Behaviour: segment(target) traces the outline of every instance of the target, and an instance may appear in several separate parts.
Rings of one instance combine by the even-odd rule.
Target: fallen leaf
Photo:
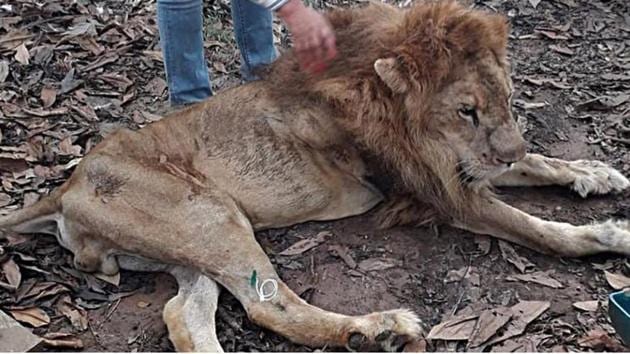
[[[63,285],[57,283],[51,282],[40,282],[30,289],[27,293],[22,295],[18,300],[19,301],[23,299],[28,299],[33,302],[36,302],[41,299],[71,291]]]
[[[352,269],[356,268],[357,264],[349,253],[349,251],[348,247],[340,245],[333,245],[329,246],[329,248],[330,252],[331,251],[337,256],[342,259],[347,266]]]
[[[19,266],[11,259],[9,259],[2,264],[2,272],[7,280],[8,284],[11,285],[14,289],[18,288],[21,282],[22,277]]]
[[[537,7],[541,0],[529,0],[529,2],[532,6],[533,8],[537,8]]]
[[[159,77],[156,77],[147,84],[145,88],[146,92],[147,92],[155,96],[161,96],[167,88],[168,86],[166,82],[166,81]]]
[[[513,265],[522,273],[523,273],[527,270],[533,269],[536,266],[526,258],[519,255],[517,253],[511,245],[505,241],[499,240],[499,247],[503,258],[508,262]]]
[[[546,301],[522,301],[510,308],[512,314],[512,320],[507,325],[505,329],[500,336],[491,339],[486,345],[492,345],[524,333],[527,325],[536,319],[550,307],[550,302]]]
[[[403,264],[399,260],[391,258],[381,257],[383,258],[370,258],[359,262],[358,266],[361,271],[368,272],[375,271],[379,271],[401,266]]]
[[[151,304],[150,302],[140,301],[137,302],[137,307],[142,308],[146,308],[150,306]]]
[[[16,48],[16,51],[15,58],[20,64],[24,65],[28,65],[30,62],[30,56],[29,52],[24,43],[21,44],[21,45]]]
[[[514,281],[519,280],[521,281],[534,283],[557,289],[562,288],[563,284],[556,280],[550,277],[547,273],[540,271],[532,273],[512,275],[505,278],[509,281]]]
[[[472,315],[468,316],[457,316],[443,322],[433,327],[426,338],[430,340],[434,340],[438,339],[443,340],[468,340],[473,332],[479,315]]]
[[[99,121],[98,115],[97,115],[95,110],[91,107],[86,105],[75,105],[71,106],[72,110],[76,112],[82,117],[88,121]]]
[[[0,338],[2,343],[1,350],[5,352],[27,352],[38,344],[41,340],[28,329],[24,327],[5,313],[6,312],[0,311]]]
[[[80,86],[83,82],[83,81],[74,79],[75,69],[71,68],[66,74],[62,80],[60,84],[61,88],[59,94],[65,94],[70,92]]]
[[[511,309],[502,307],[490,310],[483,311],[480,315],[475,327],[469,339],[469,347],[473,348],[481,346],[493,336],[509,322],[513,315]]]
[[[615,352],[625,352],[628,350],[616,340],[610,337],[608,333],[602,329],[593,329],[586,333],[583,337],[579,338],[577,342],[580,347],[594,349],[595,351],[602,352],[606,351]]]
[[[90,22],[84,22],[71,26],[67,31],[62,34],[65,36],[70,36],[70,37],[86,35],[92,36],[96,36],[97,34],[94,24]]]
[[[149,122],[153,122],[158,121],[162,119],[162,116],[151,113],[147,111],[142,111],[142,115],[144,116],[145,120]]]
[[[582,110],[586,109],[604,111],[610,110],[624,103],[630,99],[630,95],[622,94],[616,96],[602,96],[598,97],[579,103],[575,108]]]
[[[551,50],[556,52],[562,54],[570,56],[574,55],[575,53],[573,50],[565,46],[557,45],[549,45],[549,47]]]
[[[1,83],[5,82],[9,74],[9,63],[5,60],[0,60],[0,83]]]
[[[11,204],[12,200],[11,196],[5,193],[0,192],[0,207],[3,207],[7,205]]]
[[[68,113],[68,108],[64,107],[54,109],[50,110],[38,109],[34,109],[22,108],[23,112],[32,115],[39,117],[45,117],[59,115],[63,115]]]
[[[11,314],[17,321],[29,324],[34,327],[39,327],[47,325],[50,323],[50,319],[46,312],[40,308],[36,307],[32,307],[27,309],[15,310],[11,310],[9,311]]]
[[[55,103],[56,99],[56,94],[57,96],[56,90],[48,86],[44,86],[41,91],[40,96],[41,101],[42,99],[43,106],[44,108],[48,108],[52,106]]]
[[[527,110],[532,109],[536,109],[544,107],[548,105],[547,103],[543,102],[529,102],[519,99],[514,99],[513,102],[514,106],[522,108]]]
[[[42,342],[47,346],[55,348],[81,349],[83,348],[83,342],[78,338],[73,338],[73,334],[63,333],[54,332],[52,333],[46,333],[43,337]]]
[[[620,290],[625,288],[630,287],[630,278],[626,276],[621,274],[617,274],[606,271],[604,271],[605,277],[608,283],[612,288],[616,290]]]
[[[465,280],[468,280],[469,283],[475,286],[478,286],[480,282],[479,275],[476,267],[470,267],[466,266],[468,267],[463,267],[457,270],[450,270],[447,274],[446,278],[444,280],[445,283],[458,282]]]
[[[78,157],[82,156],[81,151],[81,147],[78,145],[74,145],[73,146],[71,137],[68,137],[64,139],[58,144],[59,152],[62,155],[69,156]]]
[[[95,277],[110,284],[117,286],[119,286],[120,282],[120,273],[116,273],[115,275],[107,275],[100,273],[95,273],[94,276]]]
[[[213,67],[216,72],[221,72],[219,73],[227,74],[228,72],[226,69],[225,65],[219,61],[214,61],[213,63]]]
[[[277,255],[285,256],[289,256],[298,255],[303,253],[321,244],[326,241],[326,239],[332,236],[332,233],[328,231],[324,231],[317,234],[314,238],[310,238],[303,240],[297,242],[281,252]]]
[[[549,39],[554,40],[567,40],[569,39],[567,36],[560,34],[555,33],[557,32],[546,30],[538,30],[537,28],[536,32],[540,34]]]
[[[85,331],[88,327],[88,323],[87,312],[83,309],[72,303],[72,302],[69,296],[66,295],[61,298],[57,304],[57,308],[70,322],[72,326],[76,329],[80,331]]]
[[[542,86],[547,85],[553,87],[551,88],[564,89],[570,89],[571,87],[570,85],[550,79],[539,79],[527,77],[525,80],[528,83],[538,86]]]
[[[597,310],[599,305],[599,303],[596,299],[591,301],[585,301],[577,302],[573,303],[573,307],[580,310],[588,312],[593,312]]]
[[[630,81],[630,75],[626,74],[614,74],[608,73],[606,74],[602,74],[600,77],[605,80],[612,81]],[[0,74],[0,82],[2,82],[2,78]]]
[[[538,347],[541,341],[548,338],[553,337],[550,335],[538,334],[536,335],[531,335],[525,336],[518,338],[513,339],[509,339],[497,345],[493,346],[491,352],[507,353],[508,352],[520,352],[529,353],[538,352]]]

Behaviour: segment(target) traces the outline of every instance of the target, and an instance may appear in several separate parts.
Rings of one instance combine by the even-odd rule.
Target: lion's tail
[[[0,216],[0,239],[5,238],[8,232],[29,233],[54,233],[57,227],[56,223],[58,214],[61,210],[59,199],[61,193],[57,190],[44,197],[34,204],[5,216]]]

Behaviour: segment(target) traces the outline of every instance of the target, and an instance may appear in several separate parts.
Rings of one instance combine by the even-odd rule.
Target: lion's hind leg
[[[194,269],[222,285],[240,301],[253,321],[282,335],[295,342],[316,347],[324,346],[388,350],[397,349],[420,335],[419,319],[408,310],[378,312],[362,316],[348,316],[326,311],[306,303],[287,287],[278,276],[269,259],[255,239],[252,226],[235,201],[227,194],[215,189],[209,181],[206,186],[194,184],[165,172],[149,168],[130,160],[92,155],[92,159],[82,167],[88,171],[95,165],[100,166],[91,178],[83,179],[77,184],[83,187],[67,192],[62,201],[65,216],[93,231],[99,230],[101,237],[116,245],[124,252]],[[104,197],[95,192],[94,183],[108,180],[121,181]],[[269,296],[260,296],[263,292]]]
[[[178,352],[223,352],[216,335],[215,317],[220,289],[215,282],[194,269],[183,267],[175,267],[170,273],[176,278],[179,287],[178,294],[164,306],[163,318],[169,330],[169,338]]]
[[[195,269],[179,266],[168,265],[134,256],[120,255],[118,261],[122,269],[144,272],[168,272],[174,277],[178,285],[178,293],[165,304],[163,312],[163,319],[168,329],[169,338],[178,352],[224,352],[216,335],[215,317],[220,290],[216,282],[208,278]]]
[[[536,154],[527,154],[524,159],[514,164],[510,170],[492,180],[492,184],[496,186],[540,186],[555,185],[568,186],[583,197],[593,194],[603,194],[619,192],[630,187],[630,181],[618,171],[604,163],[599,161],[585,160],[568,161],[546,157]]]

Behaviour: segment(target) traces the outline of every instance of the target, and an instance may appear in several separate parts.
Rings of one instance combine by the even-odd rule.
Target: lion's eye
[[[474,107],[468,106],[464,106],[458,110],[458,114],[463,118],[469,121],[476,127],[479,125],[479,121],[476,109]]]

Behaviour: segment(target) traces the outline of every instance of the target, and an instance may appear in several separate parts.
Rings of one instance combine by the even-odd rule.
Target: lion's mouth
[[[463,163],[459,163],[456,168],[457,170],[457,174],[460,181],[463,185],[469,185],[478,180],[480,179],[467,171],[469,170],[465,167]]]

